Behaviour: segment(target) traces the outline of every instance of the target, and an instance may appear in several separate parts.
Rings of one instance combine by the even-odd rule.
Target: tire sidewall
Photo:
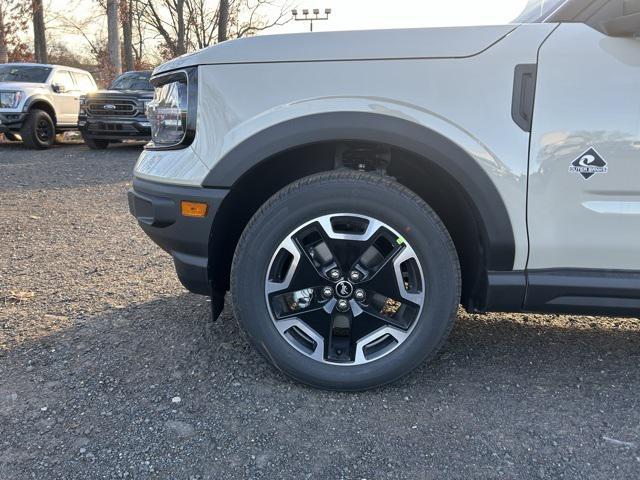
[[[31,148],[42,149],[46,149],[52,146],[55,140],[55,126],[53,121],[47,112],[39,109],[33,109],[29,114],[25,127],[27,127],[21,134],[24,143]],[[51,135],[48,142],[44,142],[38,137],[37,133],[38,123],[42,120],[48,121],[51,131]]]
[[[234,300],[238,321],[263,354],[282,371],[303,382],[324,388],[347,390],[360,390],[387,383],[412,370],[438,349],[450,329],[452,316],[459,302],[459,268],[451,240],[439,219],[423,202],[411,201],[398,184],[388,182],[397,188],[384,187],[373,182],[354,182],[348,179],[336,179],[330,182],[310,183],[279,198],[256,215],[256,221],[251,223],[243,235],[243,250],[237,252],[234,262]],[[421,263],[425,285],[425,306],[411,334],[401,345],[385,356],[361,365],[344,366],[320,363],[299,352],[280,335],[271,318],[264,294],[265,281],[271,258],[284,238],[305,222],[323,215],[349,213],[369,216],[385,223],[401,234],[416,253]]]

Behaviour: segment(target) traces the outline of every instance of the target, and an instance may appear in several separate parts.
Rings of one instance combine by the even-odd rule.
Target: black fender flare
[[[42,102],[47,104],[51,109],[51,110],[55,112],[55,108],[49,99],[45,96],[41,94],[35,94],[28,97],[27,98],[23,107],[23,113],[27,113],[35,102]],[[55,121],[55,117],[53,120]],[[56,117],[57,119],[57,114]]]
[[[413,153],[435,163],[459,183],[475,207],[487,248],[485,267],[491,271],[513,271],[515,255],[515,241],[511,223],[506,207],[496,187],[487,174],[470,154],[440,133],[411,121],[383,114],[359,112],[330,112],[310,115],[279,123],[263,130],[237,145],[215,164],[203,182],[203,187],[230,188],[249,170],[272,156],[301,146],[330,141],[366,141],[384,143]]]

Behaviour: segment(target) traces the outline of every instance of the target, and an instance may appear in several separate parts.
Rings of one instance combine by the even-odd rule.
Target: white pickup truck
[[[46,149],[54,143],[56,134],[69,130],[77,129],[80,96],[97,89],[96,83],[90,73],[76,68],[56,65],[24,63],[0,64],[0,131],[10,140],[22,139],[26,147],[37,149]]]
[[[219,315],[226,290],[232,290],[235,316],[263,355],[283,372],[307,384],[330,389],[359,390],[391,382],[434,355],[449,334],[460,303],[470,312],[521,311],[636,316],[640,314],[640,44],[640,2],[636,0],[533,1],[512,24],[493,26],[342,32],[270,36],[232,41],[169,61],[154,71],[155,99],[148,107],[153,139],[139,158],[129,199],[131,210],[146,233],[173,257],[179,278],[190,291],[212,296],[214,315]]]

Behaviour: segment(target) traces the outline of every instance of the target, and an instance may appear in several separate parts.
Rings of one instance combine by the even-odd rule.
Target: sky
[[[528,0],[275,0],[279,2],[288,2],[297,5],[298,10],[318,8],[323,12],[325,8],[332,8],[328,21],[314,21],[314,31],[346,30],[388,28],[435,27],[442,26],[503,24],[512,21],[524,8]],[[97,7],[95,0],[44,0],[51,11],[63,11],[71,5],[76,16],[83,18],[91,16]],[[285,25],[272,28],[260,34],[275,34],[305,32],[309,30],[309,22],[291,21]],[[75,49],[88,51],[88,46],[82,36],[78,34],[67,33],[61,40]],[[210,0],[211,4],[215,4],[218,0]]]
[[[527,0],[297,0],[299,13],[304,8],[318,8],[323,12],[325,8],[332,8],[328,21],[314,22],[314,31],[366,29],[371,28],[424,27],[463,25],[500,24],[507,23],[513,19],[523,10]],[[308,22],[297,21],[272,29],[266,33],[286,33],[307,31],[310,27]]]

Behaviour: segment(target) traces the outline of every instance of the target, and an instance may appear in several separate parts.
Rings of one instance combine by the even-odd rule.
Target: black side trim
[[[520,64],[515,67],[514,82],[512,104],[512,117],[514,121],[523,131],[530,132],[531,128],[534,105],[534,101],[537,72],[537,68],[536,64]]]
[[[511,272],[488,272],[488,284],[486,302],[485,308],[478,311],[489,311],[516,312],[522,310],[525,298],[526,286],[526,276],[524,271],[515,271]]]
[[[605,270],[567,269],[551,269],[547,270],[535,270],[527,272],[528,282],[527,294],[525,301],[525,310],[542,312],[621,316],[640,316],[640,272],[634,271]]]
[[[274,155],[302,146],[331,141],[362,141],[379,142],[403,149],[423,157],[436,164],[458,181],[475,207],[488,248],[487,257],[487,270],[512,271],[515,254],[515,242],[510,220],[506,208],[498,191],[486,173],[468,153],[445,137],[436,132],[410,121],[381,114],[353,112],[335,112],[307,116],[284,122],[263,130],[236,147],[218,162],[203,182],[206,187],[229,188],[250,169]]]

